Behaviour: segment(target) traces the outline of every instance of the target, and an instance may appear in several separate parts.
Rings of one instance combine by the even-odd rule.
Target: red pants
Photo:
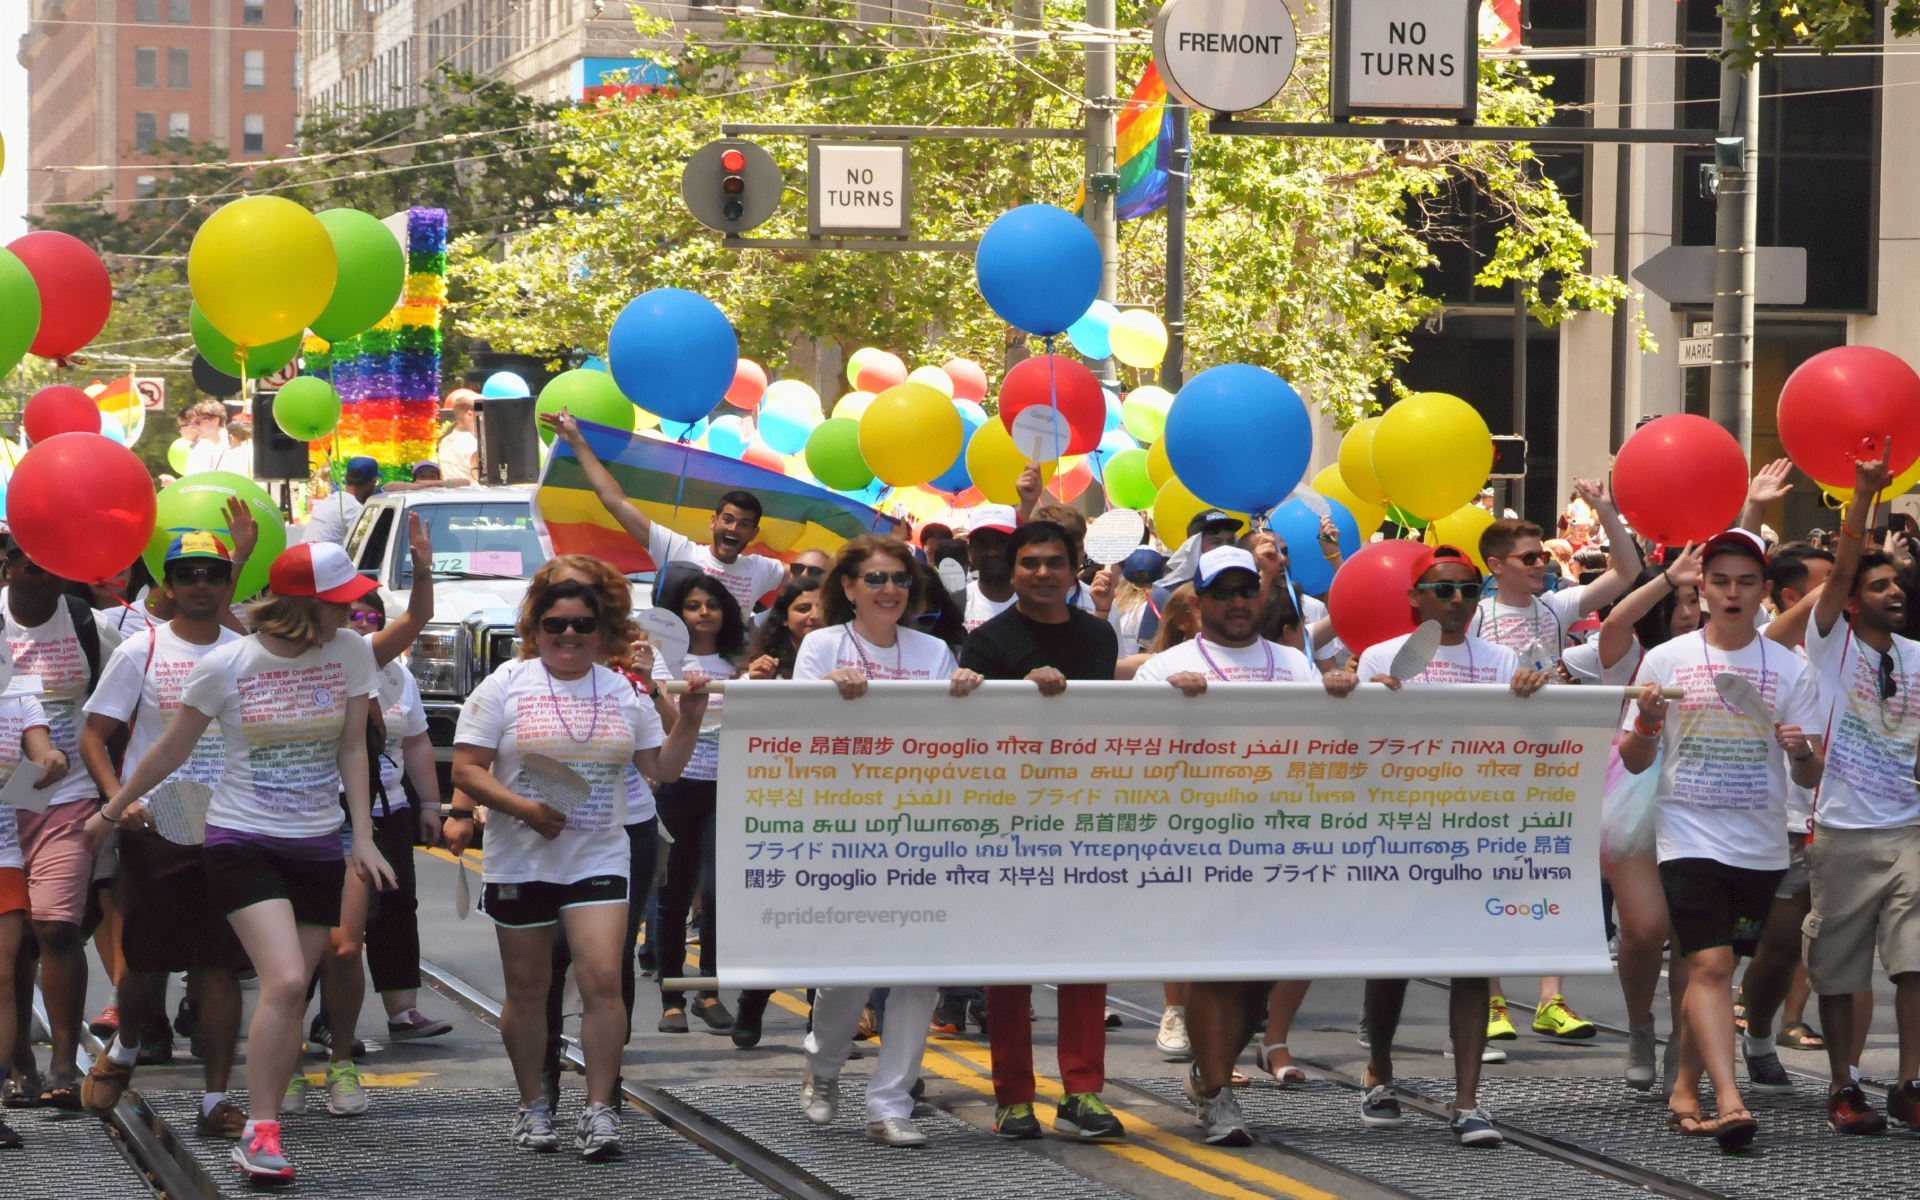
[[[1032,1043],[1030,986],[1006,985],[985,988],[993,1077],[997,1104],[1002,1106],[1033,1102],[1035,1095]],[[1058,990],[1058,1033],[1057,1056],[1066,1093],[1099,1092],[1104,1089],[1105,984],[1061,985]]]

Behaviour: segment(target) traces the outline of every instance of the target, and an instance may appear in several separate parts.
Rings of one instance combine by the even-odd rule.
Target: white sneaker
[[[326,1086],[327,1106],[329,1113],[336,1116],[358,1116],[368,1111],[370,1098],[361,1081],[357,1067],[351,1060],[329,1064]]]
[[[1241,1147],[1253,1144],[1253,1135],[1238,1105],[1233,1087],[1221,1087],[1211,1099],[1202,1095],[1198,1108],[1198,1122],[1202,1127],[1204,1140],[1210,1145]]]
[[[801,1102],[803,1114],[811,1123],[822,1126],[830,1124],[837,1115],[838,1079],[816,1079],[809,1065],[801,1089]]]
[[[586,1108],[579,1117],[576,1141],[582,1159],[589,1162],[610,1161],[623,1157],[623,1150],[619,1138],[619,1117],[610,1105],[594,1104]]]
[[[529,1107],[516,1112],[510,1135],[516,1147],[544,1153],[557,1151],[560,1143],[558,1135],[554,1129],[546,1098],[542,1096],[535,1099]]]
[[[894,1147],[919,1147],[927,1145],[928,1136],[905,1118],[889,1117],[880,1121],[867,1123],[866,1134],[870,1141]]]
[[[1503,1064],[1508,1062],[1508,1055],[1506,1051],[1489,1044],[1484,1046],[1481,1055],[1481,1063],[1486,1064]],[[1450,1048],[1443,1052],[1445,1058],[1450,1060],[1455,1057],[1454,1053]]]
[[[304,1114],[307,1110],[310,1082],[302,1073],[296,1073],[290,1079],[280,1107],[280,1114],[285,1115]]]
[[[1175,1005],[1164,1008],[1156,1040],[1156,1048],[1169,1061],[1187,1061],[1191,1056],[1191,1046],[1186,1027],[1184,1006]]]

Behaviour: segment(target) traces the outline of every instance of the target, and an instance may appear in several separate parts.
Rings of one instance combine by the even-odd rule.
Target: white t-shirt
[[[694,780],[717,780],[720,728],[725,696],[716,692],[710,699],[700,727],[700,734],[692,756],[680,778]],[[656,659],[653,672],[654,680],[683,680],[697,676],[712,680],[723,680],[739,677],[739,669],[718,654],[700,655],[688,653],[677,671],[664,661]]]
[[[569,814],[566,827],[550,842],[521,820],[496,810],[490,814],[483,860],[483,879],[489,883],[551,882],[572,883],[598,876],[629,877],[630,848],[619,820],[619,797],[630,794],[627,772],[636,751],[661,746],[665,738],[660,720],[623,675],[599,665],[577,680],[556,679],[538,658],[509,660],[479,685],[463,704],[454,742],[497,751],[491,773],[507,787],[532,800],[540,796],[531,780],[519,778],[522,753],[545,754],[577,772],[592,788],[592,798]]]
[[[210,802],[207,826],[286,839],[313,838],[336,832],[343,825],[342,783],[337,764],[349,697],[374,697],[377,687],[373,652],[364,638],[341,630],[326,643],[288,659],[272,654],[255,634],[214,648],[189,675],[180,701],[219,722],[227,761]]]
[[[851,622],[823,627],[809,632],[799,646],[792,678],[796,680],[817,680],[837,669],[850,667],[861,671],[870,680],[901,680],[948,679],[958,666],[951,648],[940,639],[918,631],[898,627],[896,646],[889,648],[875,646],[855,632]]]
[[[1700,857],[1749,870],[1780,870],[1788,865],[1785,800],[1788,766],[1772,732],[1727,704],[1714,685],[1714,675],[1729,671],[1752,682],[1771,706],[1777,720],[1817,734],[1821,715],[1812,671],[1797,655],[1759,635],[1741,650],[1729,653],[1708,647],[1702,631],[1676,637],[1646,653],[1635,680],[1685,688],[1685,698],[1670,702],[1662,736],[1661,776],[1657,786],[1658,861]],[[1630,730],[1638,714],[1638,705],[1628,704],[1621,727]]]
[[[243,442],[237,443],[230,442],[219,461],[219,470],[240,475],[246,478],[252,478],[254,441],[250,438]]]
[[[1418,675],[1406,681],[1405,685],[1428,684],[1500,684],[1510,682],[1519,662],[1515,651],[1468,634],[1459,645],[1440,645],[1429,665]],[[1394,658],[1411,633],[1374,644],[1361,654],[1357,673],[1361,682],[1367,682],[1389,673]]]
[[[386,793],[388,810],[407,807],[408,802],[402,780],[405,770],[402,742],[404,738],[426,733],[427,719],[415,676],[399,660],[393,660],[376,670],[377,695],[386,729],[386,740],[379,767],[382,786]],[[376,797],[372,811],[377,815],[382,811]]]
[[[39,677],[44,690],[40,698],[53,746],[65,754],[71,767],[66,778],[54,786],[50,806],[96,798],[98,792],[79,755],[80,706],[87,694],[89,674],[86,656],[76,636],[66,600],[57,601],[53,617],[40,626],[31,628],[19,626],[8,607],[5,619],[5,636],[13,658],[15,675]],[[99,633],[102,670],[120,641],[112,627],[95,621]]]
[[[1294,648],[1257,638],[1248,646],[1235,648],[1207,641],[1202,634],[1149,658],[1134,674],[1135,682],[1163,682],[1175,674],[1195,672],[1217,682],[1310,682],[1319,678],[1306,656]]]
[[[1883,655],[1852,635],[1848,622],[1838,619],[1825,637],[1810,620],[1805,637],[1806,651],[1814,669],[1824,720],[1808,733],[1827,732],[1825,767],[1814,808],[1819,824],[1842,829],[1887,828],[1920,824],[1920,789],[1913,784],[1915,758],[1920,749],[1920,643],[1894,634],[1891,653],[1895,695],[1881,699],[1880,671]]]
[[[39,699],[24,695],[0,702],[0,769],[0,783],[4,781],[23,758],[22,737],[28,728],[48,725]],[[24,861],[19,843],[15,810],[10,806],[0,804],[0,868],[23,869]]]
[[[696,543],[656,521],[653,523],[648,552],[659,570],[663,570],[669,562],[689,562],[706,574],[718,579],[738,603],[743,614],[751,613],[757,599],[780,587],[787,578],[788,566],[776,559],[759,555],[741,554],[732,563],[722,564],[713,554],[710,547]]]
[[[166,623],[157,623],[152,632],[135,631],[112,655],[83,711],[131,724],[121,778],[130,776],[161,736],[179,706],[185,685],[193,669],[216,648],[242,639],[238,633],[220,626],[214,644],[199,645],[178,637]],[[221,728],[210,725],[188,758],[168,779],[217,786],[226,764]]]
[[[478,449],[477,435],[454,427],[441,440],[435,457],[444,481],[450,482],[457,479],[476,482],[476,457]]]
[[[1138,652],[1141,648],[1139,637],[1140,624],[1149,607],[1144,597],[1140,603],[1124,611],[1116,607],[1110,609],[1108,620],[1115,630],[1120,656],[1124,657]]]
[[[95,610],[96,625],[110,628],[123,640],[147,629],[164,623],[151,616],[145,607],[144,600],[150,588],[133,600],[130,606],[114,606]]]
[[[223,431],[210,437],[201,438],[191,443],[186,454],[186,464],[182,476],[221,469],[221,461],[226,452],[226,438]]]
[[[1006,601],[996,601],[984,596],[976,579],[968,584],[965,592],[963,622],[966,631],[970,633],[989,620],[1012,607],[1016,599],[1011,593]],[[1088,587],[1077,582],[1067,602],[1089,613],[1097,612]],[[1136,616],[1134,626],[1136,635],[1140,618]]]
[[[1512,607],[1499,602],[1497,594],[1480,600],[1468,634],[1523,654],[1536,640],[1551,658],[1558,658],[1568,643],[1570,627],[1581,617],[1580,602],[1585,586],[1576,586],[1557,591],[1549,591],[1535,597],[1528,607]]]
[[[336,493],[313,502],[301,541],[310,544],[330,542],[344,546],[347,535],[354,527],[364,506],[359,499],[343,488]]]

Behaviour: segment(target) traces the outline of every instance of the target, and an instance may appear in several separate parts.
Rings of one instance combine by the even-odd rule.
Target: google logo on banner
[[[1558,904],[1545,901],[1512,903],[1503,901],[1498,898],[1490,898],[1485,905],[1485,909],[1488,914],[1498,917],[1530,917],[1535,920],[1542,920],[1549,916],[1561,916],[1561,908]]]

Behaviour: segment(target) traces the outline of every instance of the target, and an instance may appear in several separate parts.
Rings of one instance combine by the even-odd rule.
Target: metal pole
[[[1189,174],[1191,167],[1189,111],[1184,105],[1169,105],[1172,129],[1167,208],[1167,241],[1164,291],[1168,345],[1161,369],[1161,388],[1177,394],[1184,381],[1184,290],[1185,235]]]
[[[1633,300],[1629,297],[1620,301],[1613,316],[1611,333],[1610,406],[1610,450],[1617,452],[1628,434],[1627,381],[1630,359]],[[1615,171],[1613,273],[1617,279],[1628,280],[1631,267],[1631,214],[1633,153],[1631,145],[1620,144],[1615,153]],[[1619,73],[1619,110],[1616,124],[1622,128],[1632,127],[1633,77],[1633,57],[1624,55],[1617,59]],[[1621,45],[1634,45],[1634,0],[1621,0]]]
[[[1013,22],[1015,29],[1039,29],[1042,23],[1043,0],[1015,0]],[[1012,42],[1013,53],[1020,58],[1031,58],[1037,51],[1039,38],[1017,37]]]
[[[1513,291],[1513,326],[1512,433],[1525,438],[1527,425],[1527,331],[1528,311],[1523,281],[1517,278],[1512,281]],[[1511,505],[1522,517],[1526,517],[1526,480],[1524,476],[1517,484],[1509,483],[1517,493],[1518,504]]]
[[[1082,217],[1099,244],[1104,269],[1099,297],[1110,302],[1116,298],[1117,246],[1115,213],[1117,180],[1115,91],[1116,83],[1115,51],[1112,41],[1090,40],[1085,46],[1086,148],[1087,193]],[[1086,21],[1096,34],[1115,28],[1115,0],[1087,0]]]
[[[1751,460],[1752,394],[1759,118],[1759,74],[1757,66],[1742,75],[1723,65],[1716,153],[1717,175],[1715,289],[1713,312],[1713,360],[1710,377],[1710,417],[1737,437],[1744,453]],[[1731,27],[1723,23],[1722,48],[1729,49],[1735,45]]]

